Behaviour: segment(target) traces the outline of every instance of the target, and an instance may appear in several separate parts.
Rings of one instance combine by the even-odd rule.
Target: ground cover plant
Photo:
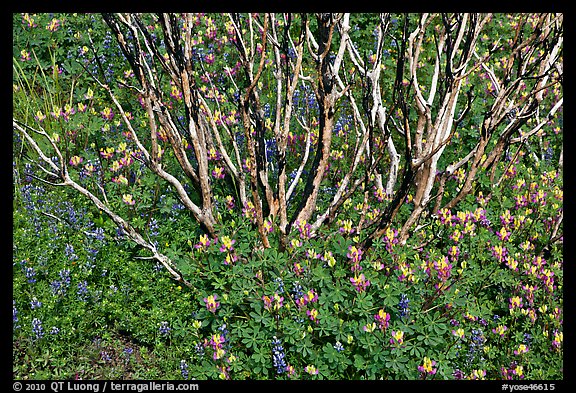
[[[492,379],[563,380],[563,62],[563,18],[562,14],[31,14],[13,14],[13,374],[15,379],[389,379],[402,380]]]

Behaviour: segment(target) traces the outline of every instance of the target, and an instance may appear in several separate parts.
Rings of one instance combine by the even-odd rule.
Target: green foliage
[[[220,238],[209,238],[181,204],[175,192],[136,160],[115,171],[113,163],[136,152],[122,123],[101,115],[113,106],[87,73],[115,82],[124,79],[125,64],[98,17],[91,15],[32,15],[33,23],[14,13],[14,113],[31,122],[39,111],[47,117],[41,124],[49,135],[68,145],[66,162],[80,156],[83,164],[100,165],[99,175],[71,173],[82,185],[97,191],[101,184],[111,205],[174,262],[191,286],[174,282],[166,270],[124,237],[114,222],[78,194],[33,180],[34,170],[26,165],[38,160],[16,133],[14,137],[13,290],[13,373],[15,379],[185,379],[563,379],[563,249],[549,239],[563,205],[563,181],[553,158],[534,162],[530,152],[499,162],[496,174],[507,173],[499,188],[494,189],[491,173],[480,173],[474,191],[452,211],[431,212],[404,245],[398,243],[398,232],[411,207],[408,202],[384,236],[364,251],[359,247],[366,234],[349,231],[344,221],[360,222],[363,203],[369,203],[369,212],[385,208],[388,202],[356,193],[343,205],[339,220],[320,228],[317,237],[309,237],[306,222],[288,238],[288,247],[282,251],[277,223],[271,222],[270,248],[263,248],[248,210],[226,204],[229,188],[214,179]],[[481,105],[466,124],[461,124],[452,149],[441,161],[442,169],[466,154],[478,139]],[[357,15],[355,38],[369,40],[377,19]],[[119,96],[131,103],[136,125],[146,119],[132,94],[117,87]],[[350,160],[342,159],[332,168],[325,186],[332,189]],[[335,137],[334,151],[346,151],[354,142],[352,133],[344,132]],[[463,168],[447,181],[445,192],[453,196],[462,185]],[[562,142],[556,124],[549,126],[546,144],[555,148]],[[178,165],[169,149],[164,154],[167,167]],[[342,129],[354,127],[342,108]],[[506,37],[513,33],[504,28],[493,30]],[[224,102],[222,112],[234,110],[233,104]],[[61,28],[48,29],[56,18]],[[289,163],[294,165],[302,158],[294,155]],[[401,28],[401,16],[392,31]],[[331,201],[324,194],[323,208]],[[127,194],[137,202],[127,204]],[[231,89],[223,82],[222,93]],[[99,62],[86,61],[102,55]],[[235,119],[231,127],[241,130]],[[21,51],[31,53],[28,61]],[[216,70],[224,64],[209,65]]]

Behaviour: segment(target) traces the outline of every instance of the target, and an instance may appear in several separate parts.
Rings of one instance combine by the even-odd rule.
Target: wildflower
[[[223,179],[225,176],[224,168],[217,166],[216,166],[212,173],[213,176],[218,179]]]
[[[449,252],[448,253],[450,257],[451,261],[453,261],[457,260],[460,252],[458,246],[454,245],[449,248]]]
[[[215,313],[215,312],[220,306],[220,302],[216,302],[218,297],[215,293],[214,295],[207,296],[209,297],[203,299],[206,305],[206,307],[210,312]]]
[[[307,303],[314,302],[315,302],[318,300],[318,296],[314,289],[310,289],[305,295]]]
[[[271,233],[273,230],[272,222],[269,220],[265,220],[263,223],[263,227],[266,232]]]
[[[405,294],[401,294],[401,298],[398,304],[399,316],[402,318],[406,316],[408,314],[409,310],[409,302],[410,302],[408,298]]]
[[[372,322],[373,323],[368,324],[362,327],[365,332],[371,333],[375,331],[376,327],[376,323]]]
[[[358,263],[361,261],[363,252],[362,250],[358,249],[354,246],[353,247],[352,245],[348,247],[349,251],[347,254],[347,257],[352,260],[353,263]]]
[[[57,19],[53,18],[48,26],[45,28],[51,32],[53,32],[57,31],[60,26],[60,21]]]
[[[501,241],[506,241],[510,238],[511,234],[512,233],[505,228],[507,227],[502,227],[500,231],[496,233],[496,234]]]
[[[283,303],[284,297],[279,296],[278,293],[274,293],[273,297],[272,298],[266,295],[263,296],[262,299],[264,302],[264,308],[269,311],[273,311],[272,310],[276,311],[280,309],[283,305]]]
[[[273,356],[273,364],[276,369],[278,374],[282,374],[283,372],[287,371],[287,365],[285,359],[285,354],[284,349],[280,340],[275,336],[273,336],[272,344],[273,346],[272,350]]]
[[[299,276],[304,272],[304,267],[299,263],[301,262],[294,262],[293,266],[294,266],[293,270],[296,275]]]
[[[377,198],[378,202],[383,202],[384,200],[387,196],[383,188],[379,188],[374,192],[374,196]]]
[[[344,349],[344,348],[340,341],[336,341],[336,342],[333,346],[336,351],[338,352],[342,352]]]
[[[424,357],[423,364],[418,366],[418,371],[419,371],[424,375],[430,374],[431,375],[435,374],[437,370],[437,369],[432,367],[436,365],[436,361],[433,361],[427,357]]]
[[[83,158],[78,156],[72,156],[69,162],[70,165],[75,166],[79,165],[83,160]]]
[[[313,310],[307,310],[306,313],[310,320],[314,322],[319,323],[318,318],[318,311],[315,309],[311,309]]]
[[[472,329],[471,334],[468,354],[467,354],[469,362],[473,362],[480,352],[481,355],[485,349],[484,346],[486,339],[481,329]]]
[[[322,255],[321,260],[327,262],[328,266],[332,268],[333,267],[335,266],[336,261],[331,251],[325,251],[323,257]]]
[[[88,295],[87,281],[84,281],[78,284],[78,286],[77,294],[78,294],[80,299],[84,301],[86,301],[87,293]]]
[[[519,365],[517,365],[510,370],[512,375],[516,375],[518,378],[523,379],[524,379],[525,376],[523,372],[523,366]]]
[[[514,217],[511,215],[509,210],[507,208],[506,211],[500,216],[501,224],[505,227],[513,223],[514,223]]]
[[[212,347],[214,351],[213,356],[213,360],[217,360],[222,358],[226,352],[223,346],[226,341],[226,340],[225,336],[217,333],[212,335],[209,343]]]
[[[101,351],[100,354],[101,358],[104,362],[108,362],[112,361],[112,359],[109,354],[105,351]]]
[[[455,243],[458,243],[460,239],[462,239],[463,236],[461,231],[459,229],[455,229],[453,233],[449,236]]]
[[[392,334],[392,338],[390,339],[390,343],[393,345],[399,346],[399,345],[403,344],[404,332],[402,331],[392,331],[391,334]]]
[[[492,332],[495,334],[499,335],[500,337],[504,337],[504,335],[508,328],[504,325],[500,325],[495,328],[492,329]]]
[[[306,305],[306,304],[315,302],[318,300],[318,296],[314,289],[310,289],[305,295],[303,292],[300,292],[300,297],[295,301],[299,308],[300,308]]]
[[[230,210],[234,209],[235,205],[234,202],[234,198],[232,196],[228,195],[227,197],[226,195],[226,206],[228,210]]]
[[[295,367],[289,364],[286,366],[286,370],[288,377],[292,378],[296,376],[295,371]]]
[[[390,315],[391,314],[387,313],[382,309],[380,309],[378,313],[379,314],[374,315],[375,320],[378,322],[379,326],[380,329],[383,330],[387,329],[389,325]]]
[[[554,350],[559,351],[560,349],[560,347],[563,341],[563,332],[558,332],[558,330],[555,330],[554,333],[554,337],[552,342],[552,346]]]
[[[159,331],[162,335],[167,336],[169,333],[171,329],[166,321],[164,321],[160,323]]]
[[[234,250],[233,245],[235,242],[235,240],[231,240],[230,237],[226,236],[223,236],[221,239],[222,244],[220,248],[220,250],[221,252],[232,251]]]
[[[284,293],[284,283],[281,277],[277,277],[273,280],[277,285],[277,292],[280,294]]]
[[[311,236],[311,224],[307,223],[306,220],[301,220],[303,221],[298,221],[297,226],[297,228],[300,234],[300,238],[305,239],[309,239]]]
[[[200,236],[199,244],[198,242],[194,247],[196,249],[204,249],[208,247],[211,243],[208,237],[208,235],[204,234]]]
[[[227,254],[224,263],[226,265],[231,265],[238,260],[238,256],[236,254],[228,253]]]
[[[518,348],[519,349],[514,350],[514,354],[516,355],[520,355],[528,352],[529,350],[528,346],[527,346],[524,344],[520,344]]]
[[[385,234],[384,238],[383,238],[388,252],[391,252],[392,250],[393,245],[398,243],[398,233],[397,229],[395,229],[387,228]]]
[[[512,270],[517,271],[518,271],[518,261],[513,258],[514,257],[508,256],[506,258],[506,266]]]
[[[208,160],[213,160],[217,161],[221,159],[221,154],[213,147],[209,149],[208,154]]]
[[[131,194],[123,194],[123,195],[122,199],[124,203],[130,206],[136,205],[135,204],[135,202]]]
[[[115,150],[113,147],[109,147],[105,148],[101,148],[100,150],[100,154],[103,158],[108,159],[112,158],[114,154]]]
[[[293,249],[301,247],[304,244],[298,239],[292,239],[290,245]]]
[[[111,108],[107,107],[101,112],[102,117],[106,120],[112,120],[114,117],[114,113]]]
[[[17,316],[18,312],[18,311],[15,305],[15,301],[13,299],[13,325],[15,325],[19,320]],[[14,326],[14,328],[18,328],[20,326]]]
[[[184,379],[188,379],[189,377],[188,366],[185,360],[181,360],[180,364],[180,368],[182,376]]]
[[[522,298],[523,297],[515,296],[509,299],[509,307],[511,313],[515,308],[521,308],[523,307]]]
[[[27,13],[26,13],[24,14],[23,15],[23,19],[22,23],[25,23],[27,26],[28,27],[32,28],[37,26],[37,24],[35,23],[33,18]]]
[[[41,111],[37,111],[35,117],[35,119],[39,122],[41,122],[46,119],[46,117]]]
[[[61,330],[57,327],[53,326],[50,331],[51,336],[52,335],[55,335],[59,333],[60,331]]]
[[[507,254],[507,250],[505,247],[498,245],[499,246],[495,246],[491,247],[492,251],[492,255],[500,262],[502,262],[505,258]]]
[[[319,371],[314,365],[307,365],[304,369],[305,371],[311,375],[316,375],[320,372]]]
[[[459,369],[455,369],[452,374],[453,375],[455,380],[463,380],[465,378],[465,374]]]
[[[23,50],[20,51],[21,55],[20,60],[23,61],[30,61],[31,59],[30,52],[27,51],[23,49]]]
[[[37,318],[34,318],[32,322],[32,331],[35,335],[35,339],[39,339],[43,337],[44,335],[44,333],[41,320]]]
[[[534,295],[535,291],[539,288],[537,286],[527,285],[523,285],[522,288],[526,293],[526,298],[531,306],[532,304],[533,306],[534,299]]]
[[[443,225],[447,225],[451,223],[452,218],[452,214],[450,210],[446,208],[444,208],[437,212],[440,219],[440,221]]]
[[[469,379],[474,380],[484,380],[486,375],[486,371],[484,370],[475,370],[477,369],[473,370],[469,378]]]
[[[302,287],[298,281],[295,281],[293,284],[291,292],[292,292],[294,298],[299,298],[303,296],[304,292]]]
[[[116,161],[113,161],[111,166],[109,168],[110,171],[113,172],[118,172],[123,166],[119,160],[114,160]]]
[[[464,318],[471,322],[476,322],[478,319],[479,318],[473,315],[468,312],[467,311],[465,315],[464,313]]]
[[[31,310],[32,309],[40,308],[42,306],[42,302],[38,301],[39,300],[35,297],[34,296],[31,302],[30,301],[31,306]],[[17,321],[17,318],[16,319]]]
[[[437,270],[438,274],[438,279],[442,282],[446,282],[450,276],[451,274],[452,264],[448,264],[448,257],[445,257],[445,256],[434,262],[434,268]]]
[[[354,230],[352,227],[352,220],[345,220],[342,224],[344,225],[339,228],[340,233],[347,234],[351,234],[355,231]]]
[[[452,330],[452,334],[458,338],[461,339],[465,338],[464,337],[465,332],[464,331],[462,328],[458,328],[457,330]]]
[[[25,273],[27,280],[28,283],[35,283],[36,281],[35,277],[36,273],[35,269],[32,267],[28,267],[25,269]]]
[[[370,281],[365,278],[364,274],[360,274],[359,278],[356,274],[355,276],[350,278],[350,280],[358,292],[364,292],[369,285],[370,285]]]

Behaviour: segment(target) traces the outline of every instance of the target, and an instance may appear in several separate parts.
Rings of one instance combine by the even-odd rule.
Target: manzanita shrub
[[[433,190],[441,192],[440,200],[414,216],[422,189],[396,185],[391,194],[370,185],[374,178],[366,156],[359,155],[357,181],[343,200],[333,199],[354,157],[347,157],[359,131],[353,98],[339,106],[329,167],[315,209],[321,212],[337,200],[337,215],[318,226],[315,215],[286,224],[279,215],[265,214],[245,194],[241,195],[220,148],[206,149],[214,219],[202,221],[168,177],[158,180],[156,168],[137,145],[128,124],[138,129],[149,127],[144,105],[126,89],[138,83],[111,33],[98,15],[14,14],[14,110],[15,124],[13,142],[13,374],[15,379],[345,379],[426,380],[477,379],[546,380],[563,379],[563,291],[561,123],[557,105],[544,124],[537,115],[527,127],[538,140],[498,152],[503,158],[467,177],[493,156],[489,150],[467,166],[449,165],[477,148],[471,139],[488,130],[479,97],[468,110],[473,117],[462,121],[437,168],[457,167],[454,172],[438,170]],[[224,16],[195,15],[201,29],[193,39],[207,69],[241,73],[243,60],[226,55],[226,39],[241,38]],[[309,163],[298,170],[303,156],[296,153],[308,143],[318,143],[318,98],[303,85],[294,107],[317,131],[289,133],[287,161],[296,180],[287,212],[301,218],[297,205],[309,186],[297,177],[318,168]],[[214,72],[200,91],[222,105],[213,122],[229,128],[239,156],[249,150],[250,135],[243,132],[241,115],[217,94],[237,95],[234,89],[219,92],[212,83],[226,85]],[[160,127],[156,154],[162,157],[162,170],[176,171],[180,162],[168,131]],[[512,41],[521,16],[497,15],[488,31]],[[354,38],[368,40],[379,18],[356,15]],[[264,165],[278,171],[277,139],[266,138]],[[182,88],[162,79],[170,94],[165,104],[177,111],[183,101]],[[205,195],[180,177],[191,204],[200,204]],[[386,226],[368,230],[394,202],[397,207]],[[263,105],[264,127],[270,134],[275,117],[270,106]],[[439,202],[471,185],[475,185],[451,206]],[[239,159],[238,168],[248,176],[256,163]],[[558,103],[559,86],[553,85],[547,98]],[[397,60],[384,57],[382,70],[395,66]],[[149,34],[160,34],[158,23],[145,26]],[[395,18],[393,34],[402,34],[402,23]],[[108,84],[123,86],[107,96]],[[62,187],[68,175],[77,187]],[[124,102],[121,112],[114,105],[114,98]],[[404,223],[417,220],[408,233]],[[265,84],[274,86],[270,70]],[[500,147],[494,140],[481,146]],[[188,155],[194,150],[182,139]],[[34,118],[38,126],[23,126]],[[51,148],[54,156],[41,156]]]

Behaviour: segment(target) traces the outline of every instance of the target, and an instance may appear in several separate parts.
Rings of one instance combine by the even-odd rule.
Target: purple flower
[[[409,310],[409,301],[408,297],[404,294],[401,294],[401,298],[398,305],[399,315],[402,318],[406,316],[408,314]]]
[[[164,321],[160,323],[159,331],[160,333],[165,336],[168,335],[171,329],[168,325],[168,322]]]
[[[41,320],[37,318],[34,318],[32,322],[32,331],[35,335],[35,338],[38,339],[42,338],[44,335],[44,333]]]
[[[31,302],[30,302],[32,310],[33,309],[39,308],[43,305],[42,304],[40,301],[39,302],[35,296]]]
[[[188,379],[189,377],[188,366],[185,360],[181,360],[180,367],[181,372],[182,376],[184,379]]]
[[[27,267],[25,270],[25,272],[28,283],[35,283],[36,281],[35,277],[36,273],[33,267]]]

